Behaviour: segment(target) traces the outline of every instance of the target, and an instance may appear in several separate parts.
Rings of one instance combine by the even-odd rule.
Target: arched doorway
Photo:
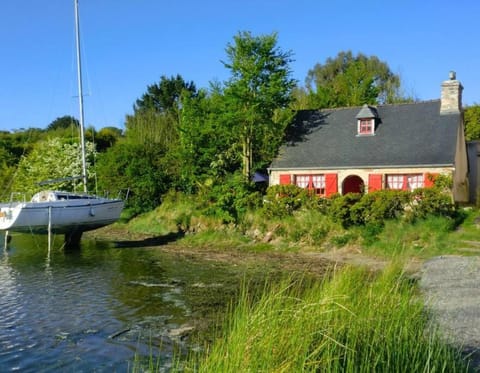
[[[363,193],[364,189],[364,183],[363,181],[359,176],[355,175],[350,175],[344,179],[342,186],[342,194],[344,195],[348,193]]]

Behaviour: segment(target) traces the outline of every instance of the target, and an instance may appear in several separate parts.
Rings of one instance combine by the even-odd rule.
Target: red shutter
[[[281,174],[280,177],[280,184],[291,184],[291,175],[289,174]]]
[[[381,174],[369,174],[369,176],[368,181],[369,179],[368,186],[368,192],[372,192],[377,190],[381,190],[382,188],[382,181],[383,175]]]
[[[438,173],[425,173],[424,176],[424,185],[426,188],[431,187],[435,186],[434,185],[435,180],[438,175]]]
[[[338,192],[338,179],[337,174],[325,174],[325,181],[326,185],[325,194],[327,197]]]

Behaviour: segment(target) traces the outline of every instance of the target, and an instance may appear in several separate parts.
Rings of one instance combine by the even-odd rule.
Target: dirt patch
[[[260,265],[267,262],[270,267],[274,267],[288,271],[304,272],[314,274],[324,274],[326,269],[335,266],[349,265],[364,266],[373,270],[381,270],[389,263],[385,260],[367,255],[357,246],[348,246],[337,249],[333,249],[326,251],[317,251],[313,249],[304,249],[294,252],[269,251],[261,252],[255,252],[234,248],[226,250],[212,246],[198,246],[192,247],[182,244],[174,234],[163,237],[156,237],[151,235],[131,232],[122,227],[109,226],[97,230],[85,233],[85,237],[92,239],[112,242],[119,247],[154,247],[178,255],[195,259],[208,260],[241,265]],[[420,264],[412,261],[411,270],[414,271],[420,269]]]

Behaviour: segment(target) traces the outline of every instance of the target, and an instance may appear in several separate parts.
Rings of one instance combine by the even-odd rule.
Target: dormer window
[[[365,104],[357,115],[356,117],[357,121],[357,135],[361,136],[368,135],[375,135],[375,130],[376,120],[378,117],[376,109]]]
[[[373,134],[373,130],[374,126],[373,119],[360,119],[358,120],[359,124],[358,133],[360,135],[364,135]]]

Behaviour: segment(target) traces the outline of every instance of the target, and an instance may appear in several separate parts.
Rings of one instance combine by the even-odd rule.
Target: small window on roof
[[[375,128],[376,120],[378,117],[376,109],[365,104],[357,115],[357,135],[373,135],[375,132]]]
[[[373,130],[374,126],[373,119],[358,119],[359,123],[358,134],[364,135],[365,134],[373,134]]]

